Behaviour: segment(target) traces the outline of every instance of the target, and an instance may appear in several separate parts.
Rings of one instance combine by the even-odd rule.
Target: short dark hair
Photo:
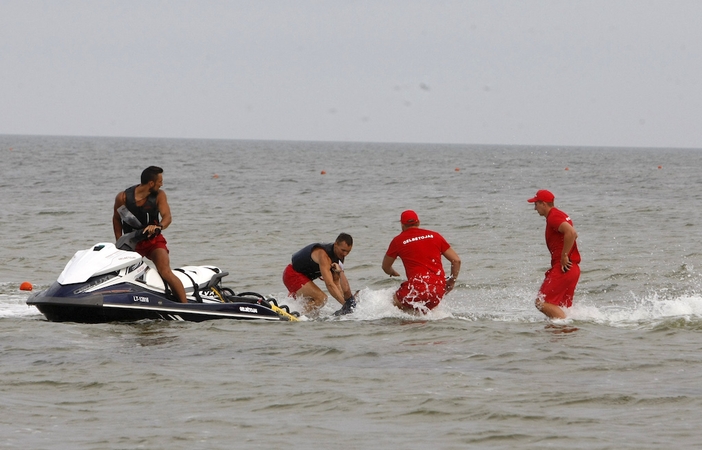
[[[141,177],[141,184],[143,185],[147,184],[152,181],[156,181],[159,174],[163,173],[163,169],[159,167],[155,166],[149,166],[142,172]]]
[[[350,246],[353,246],[353,239],[350,234],[344,233],[340,233],[336,239],[336,243],[338,244],[342,242],[343,242]]]

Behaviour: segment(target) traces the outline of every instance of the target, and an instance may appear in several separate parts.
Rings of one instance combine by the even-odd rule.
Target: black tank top
[[[135,196],[136,185],[125,190],[126,200],[126,207],[143,225],[143,227],[153,224],[158,224],[160,215],[157,205],[156,200],[158,193],[154,192],[150,193],[145,202],[142,206],[137,206]],[[122,220],[122,225],[123,233],[128,233],[134,230],[134,228]]]
[[[294,270],[306,276],[311,280],[321,277],[320,266],[312,260],[311,255],[312,251],[317,248],[322,248],[334,263],[344,262],[334,254],[333,247],[333,243],[324,244],[320,243],[315,243],[307,246],[292,255],[292,266]]]

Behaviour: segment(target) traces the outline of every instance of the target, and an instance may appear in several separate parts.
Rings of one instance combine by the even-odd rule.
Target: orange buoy
[[[461,171],[460,170],[460,168],[456,167],[455,170],[457,172]]]
[[[661,167],[659,164],[658,169],[662,169],[662,165]]]
[[[22,282],[20,286],[20,290],[25,291],[32,291],[33,289],[33,287],[31,283],[27,281],[23,282]]]
[[[324,171],[323,169],[321,172],[321,175],[325,175],[326,173],[325,169]]]
[[[219,178],[219,175],[215,173],[216,174],[213,174],[212,178],[215,179]]]
[[[565,167],[565,170],[567,171],[570,169],[567,167]]]

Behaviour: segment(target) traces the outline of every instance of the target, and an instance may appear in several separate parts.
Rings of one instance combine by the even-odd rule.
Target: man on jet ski
[[[353,243],[352,237],[345,233],[341,233],[334,243],[323,244],[319,243],[310,244],[292,255],[292,262],[285,269],[283,275],[283,281],[291,296],[298,297],[305,297],[311,299],[305,308],[305,313],[316,312],[326,304],[327,296],[312,280],[321,277],[325,284],[328,292],[343,306],[335,315],[346,314],[352,312],[356,305],[355,299],[343,270],[343,260],[350,253]]]
[[[115,239],[119,242],[121,238],[135,245],[132,250],[153,261],[159,274],[170,287],[176,298],[183,303],[188,303],[182,281],[171,271],[167,242],[160,232],[171,224],[172,218],[165,192],[160,189],[163,183],[162,168],[154,166],[150,166],[141,173],[141,184],[133,186],[117,194],[114,205],[113,224]]]

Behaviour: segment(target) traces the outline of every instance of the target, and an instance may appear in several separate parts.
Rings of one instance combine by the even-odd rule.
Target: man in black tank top
[[[119,240],[121,236],[134,230],[142,230],[150,237],[136,244],[135,251],[153,261],[159,273],[163,279],[170,287],[176,298],[183,303],[188,303],[183,285],[179,278],[173,273],[170,267],[169,251],[166,245],[166,241],[161,232],[171,224],[172,218],[165,192],[160,189],[163,183],[162,169],[155,166],[150,166],[141,173],[141,183],[117,194],[114,205],[113,224],[115,239]]]
[[[303,297],[310,300],[303,311],[307,314],[316,312],[326,304],[327,296],[312,280],[322,278],[330,295],[336,299],[343,307],[336,314],[346,314],[352,312],[355,307],[355,300],[343,270],[343,260],[350,253],[353,243],[352,236],[342,232],[333,243],[326,244],[320,243],[311,244],[292,255],[292,262],[286,268],[283,274],[283,281],[292,296],[299,298]]]

